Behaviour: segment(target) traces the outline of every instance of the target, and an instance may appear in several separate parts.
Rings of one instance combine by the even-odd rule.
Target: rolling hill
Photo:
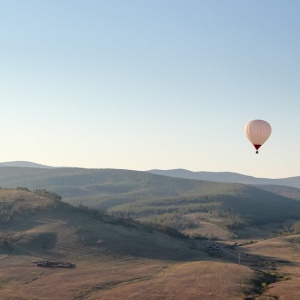
[[[228,230],[235,230],[252,226],[261,226],[276,222],[282,224],[288,220],[299,220],[300,212],[300,194],[298,189],[286,187],[262,186],[255,186],[236,183],[225,183],[177,178],[137,171],[108,169],[53,168],[51,169],[39,168],[1,167],[0,172],[0,186],[8,188],[18,187],[26,187],[30,189],[46,189],[61,195],[64,201],[75,206],[83,204],[87,206],[118,215],[161,224],[173,227],[178,230],[184,230],[202,226],[204,222],[210,222]]]
[[[154,169],[149,171],[150,173],[160,175],[173,177],[177,178],[181,178],[199,180],[203,180],[217,182],[238,183],[256,185],[279,185],[292,187],[296,188],[300,188],[300,176],[285,178],[276,179],[264,178],[259,178],[245,175],[231,172],[206,172],[202,171],[198,172],[189,171],[189,170],[182,169],[162,170]]]
[[[30,255],[40,257],[64,260],[73,257],[94,255],[100,256],[131,256],[156,259],[181,259],[200,258],[204,254],[193,249],[192,241],[176,232],[164,227],[160,230],[155,227],[103,214],[85,207],[77,208],[61,201],[58,195],[42,190],[32,192],[27,189],[21,188],[17,189],[0,189],[0,226],[1,230],[0,243],[0,254],[19,255]]]
[[[251,264],[240,265],[236,264],[233,249],[228,256],[227,251],[217,253],[213,250],[209,250],[202,241],[187,238],[166,228],[159,230],[155,227],[107,215],[84,207],[76,208],[61,201],[58,195],[42,190],[32,192],[25,188],[0,190],[0,274],[1,299],[39,299],[43,300],[106,299],[218,299],[225,296],[233,300],[241,299],[241,295],[258,295],[262,292],[259,285],[264,279],[259,272],[251,269]],[[267,259],[261,256],[259,262],[263,263]]]
[[[102,214],[92,210],[74,207],[60,201],[58,196],[42,190],[34,192],[20,188],[18,189],[0,189],[0,263],[1,275],[0,279],[1,299],[58,299],[66,300],[77,299],[100,299],[108,291],[118,291],[121,295],[114,295],[112,299],[123,299],[124,294],[140,293],[135,298],[152,299],[137,287],[130,293],[126,292],[127,287],[132,288],[134,283],[144,283],[149,286],[158,277],[163,283],[169,281],[164,272],[173,276],[172,265],[177,264],[176,274],[184,274],[188,270],[196,270],[197,265],[192,265],[196,261],[200,265],[200,261],[208,257],[203,251],[197,249],[197,242],[148,226],[139,223]],[[37,267],[37,262],[46,262],[54,267]],[[74,268],[60,268],[53,266],[66,265],[70,263]],[[167,292],[157,286],[154,291],[163,294]],[[187,289],[186,294],[194,295],[196,291]],[[215,267],[211,265],[211,273],[215,271]],[[238,294],[239,290],[235,290],[234,294]],[[206,292],[209,296],[210,287]],[[199,289],[196,294],[203,292]],[[245,267],[246,272],[251,272]],[[171,291],[171,296],[176,293]]]
[[[292,187],[296,188],[300,188],[300,176],[291,177],[285,178],[274,179],[270,178],[259,178],[255,177],[232,172],[209,172],[205,171],[195,172],[183,169],[161,170],[158,169],[148,170],[149,173],[159,175],[173,177],[178,178],[199,180],[216,182],[231,183],[238,183],[256,185],[278,185]],[[27,161],[12,161],[8,162],[4,162],[0,163],[0,167],[12,167],[35,168],[57,168],[55,167],[49,166]],[[78,167],[73,169],[79,169]]]
[[[257,271],[257,262],[261,266],[276,258],[244,252],[243,249],[232,250],[225,248],[221,250],[207,250],[208,240],[190,239],[171,229],[157,224],[166,224],[178,228],[187,222],[194,228],[199,220],[200,228],[203,220],[233,229],[237,229],[267,225],[271,222],[284,222],[289,218],[299,219],[300,211],[300,201],[277,194],[273,191],[252,186],[234,183],[222,183],[166,177],[142,172],[122,170],[49,169],[7,167],[5,175],[0,173],[0,178],[11,184],[16,180],[20,183],[26,182],[35,186],[36,190],[32,192],[26,188],[8,189],[0,189],[0,240],[1,296],[7,299],[26,299],[34,297],[38,299],[124,299],[124,296],[135,299],[176,298],[188,297],[192,299],[220,299],[225,295],[231,299],[240,299],[242,295],[256,295],[265,291],[258,288],[268,275],[267,271]],[[137,218],[157,223],[137,222],[129,218],[122,218],[95,210],[82,205],[77,208],[61,200],[60,196],[53,192],[57,187],[66,191],[75,187],[84,193],[90,190],[95,194],[86,198],[67,198],[70,203],[77,201],[95,207],[105,205],[106,210],[118,215]],[[46,261],[55,262],[71,262],[75,269],[38,268],[32,261]],[[241,253],[244,266],[236,264],[237,253]],[[294,279],[290,287],[297,290],[297,273],[293,274]],[[45,191],[39,186],[45,183],[52,187],[52,192]],[[292,250],[293,239],[287,248]],[[285,266],[292,265],[287,260]],[[282,295],[279,290],[275,295]],[[250,268],[254,264],[255,271]],[[185,286],[183,294],[181,286]],[[276,286],[282,286],[279,281]]]
[[[208,249],[208,245],[216,245],[207,241],[187,238],[167,228],[158,229],[149,225],[104,214],[85,207],[77,208],[61,201],[59,196],[44,190],[30,191],[26,188],[0,189],[0,275],[1,299],[60,299],[65,300],[78,299],[143,299],[147,300],[158,299],[212,299],[257,299],[263,293],[269,300],[285,295],[290,299],[299,290],[298,285],[299,275],[297,271],[299,259],[297,244],[300,236],[261,242],[249,247],[235,249],[219,242],[219,251]],[[275,296],[270,298],[268,290],[261,285],[272,284],[270,291]],[[288,283],[290,293],[281,288],[292,275]],[[48,267],[39,267],[37,262],[48,262]],[[59,268],[70,263],[74,268]],[[277,273],[277,267],[284,274]],[[237,264],[237,254],[241,263]],[[294,264],[289,261],[292,256]],[[50,263],[56,267],[49,267]]]

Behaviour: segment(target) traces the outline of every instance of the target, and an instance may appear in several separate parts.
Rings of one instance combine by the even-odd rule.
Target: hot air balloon
[[[271,133],[271,127],[269,123],[263,120],[252,120],[246,124],[244,129],[247,137],[251,143],[252,143],[256,150],[256,154],[258,154],[258,150],[266,141],[269,137]]]

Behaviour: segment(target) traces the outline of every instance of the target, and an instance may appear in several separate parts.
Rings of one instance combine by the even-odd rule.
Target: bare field
[[[221,261],[226,255],[225,248],[219,252],[224,254],[217,258],[205,258],[205,261],[179,262],[129,257],[110,257],[93,252],[83,253],[74,253],[64,258],[76,264],[76,268],[72,269],[46,268],[40,268],[31,262],[41,258],[30,255],[0,255],[0,299],[39,299],[43,300],[50,299],[78,300],[85,299],[91,300],[102,299],[106,300],[115,299],[144,299],[148,300],[155,299],[223,299],[245,299],[247,294],[252,296],[247,299],[272,300],[276,299],[297,300],[300,294],[300,289],[298,285],[300,277],[300,269],[299,236],[292,236],[262,241],[251,245],[239,247],[232,251],[228,250],[227,254],[231,253],[236,260],[237,254],[241,252],[241,264]],[[270,284],[260,296],[252,291],[252,280],[257,277],[257,272],[250,267],[261,271],[279,274],[282,279],[277,282]],[[246,258],[252,257],[257,262],[266,262],[259,264],[248,263]]]
[[[204,236],[213,237],[217,238],[221,240],[227,240],[231,238],[230,233],[230,232],[214,224],[204,221],[198,221],[197,224],[199,226],[191,229],[182,230],[184,231],[182,232],[188,235],[198,234]]]
[[[226,240],[231,239],[231,235],[229,231],[215,224],[208,221],[206,220],[209,220],[213,222],[220,222],[221,220],[214,217],[207,213],[191,213],[193,214],[188,214],[184,216],[192,220],[196,226],[196,227],[183,230],[184,233],[188,235],[192,235],[197,234],[204,236],[214,237],[219,239],[222,240]]]
[[[247,267],[236,264],[229,264],[218,262],[199,262],[177,263],[162,261],[139,259],[124,259],[104,260],[94,258],[87,261],[79,261],[75,269],[60,269],[40,268],[31,263],[32,257],[21,256],[17,257],[7,256],[0,259],[0,287],[1,299],[40,299],[44,300],[63,299],[87,299],[91,300],[98,299],[202,299],[242,299],[243,283],[254,276],[254,272]]]
[[[274,262],[271,266],[267,266],[265,271],[271,273],[278,273],[283,279],[269,285],[267,289],[259,299],[260,300],[267,299],[296,300],[300,299],[300,288],[299,284],[300,280],[300,243],[299,245],[300,235],[294,235],[296,236],[291,236],[276,238],[258,242],[254,244],[241,247],[241,250],[249,254],[259,255],[269,259],[269,261]]]
[[[56,299],[89,299],[89,295],[95,291],[104,290],[108,287],[116,285],[125,282],[129,282],[143,278],[147,278],[158,272],[166,266],[164,262],[151,261],[140,259],[127,259],[119,260],[97,259],[95,258],[76,262],[76,268],[71,269],[51,268],[41,268],[31,263],[33,257],[15,257],[9,256],[0,260],[0,289],[1,299],[47,299],[51,300]]]
[[[213,262],[194,262],[177,264],[169,266],[149,279],[131,283],[124,286],[121,285],[109,290],[105,291],[100,295],[95,295],[89,299],[101,299],[105,300],[114,299],[176,299],[226,299],[241,299],[244,281],[254,275],[252,271],[246,267],[238,265]]]

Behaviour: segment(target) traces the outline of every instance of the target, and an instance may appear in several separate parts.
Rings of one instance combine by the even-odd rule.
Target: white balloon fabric
[[[255,152],[258,153],[258,149],[264,144],[269,137],[272,131],[271,127],[269,123],[263,120],[252,120],[246,124],[244,129],[246,135],[249,140],[253,145],[257,151]]]

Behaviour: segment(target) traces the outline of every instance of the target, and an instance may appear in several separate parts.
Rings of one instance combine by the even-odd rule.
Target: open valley
[[[258,234],[255,239],[255,231],[253,226],[251,239],[241,239],[234,237],[229,231],[214,224],[216,217],[210,221],[207,214],[188,216],[192,219],[197,219],[200,223],[188,234],[201,237],[201,230],[211,230],[212,238],[191,238],[169,228],[108,215],[83,206],[77,208],[63,202],[57,194],[42,190],[30,191],[26,188],[0,190],[1,218],[0,257],[0,289],[1,299],[62,299],[66,300],[93,299],[224,299],[277,299],[296,300],[299,296],[300,264],[299,235],[274,236],[266,238]],[[268,230],[260,228],[266,234]]]

